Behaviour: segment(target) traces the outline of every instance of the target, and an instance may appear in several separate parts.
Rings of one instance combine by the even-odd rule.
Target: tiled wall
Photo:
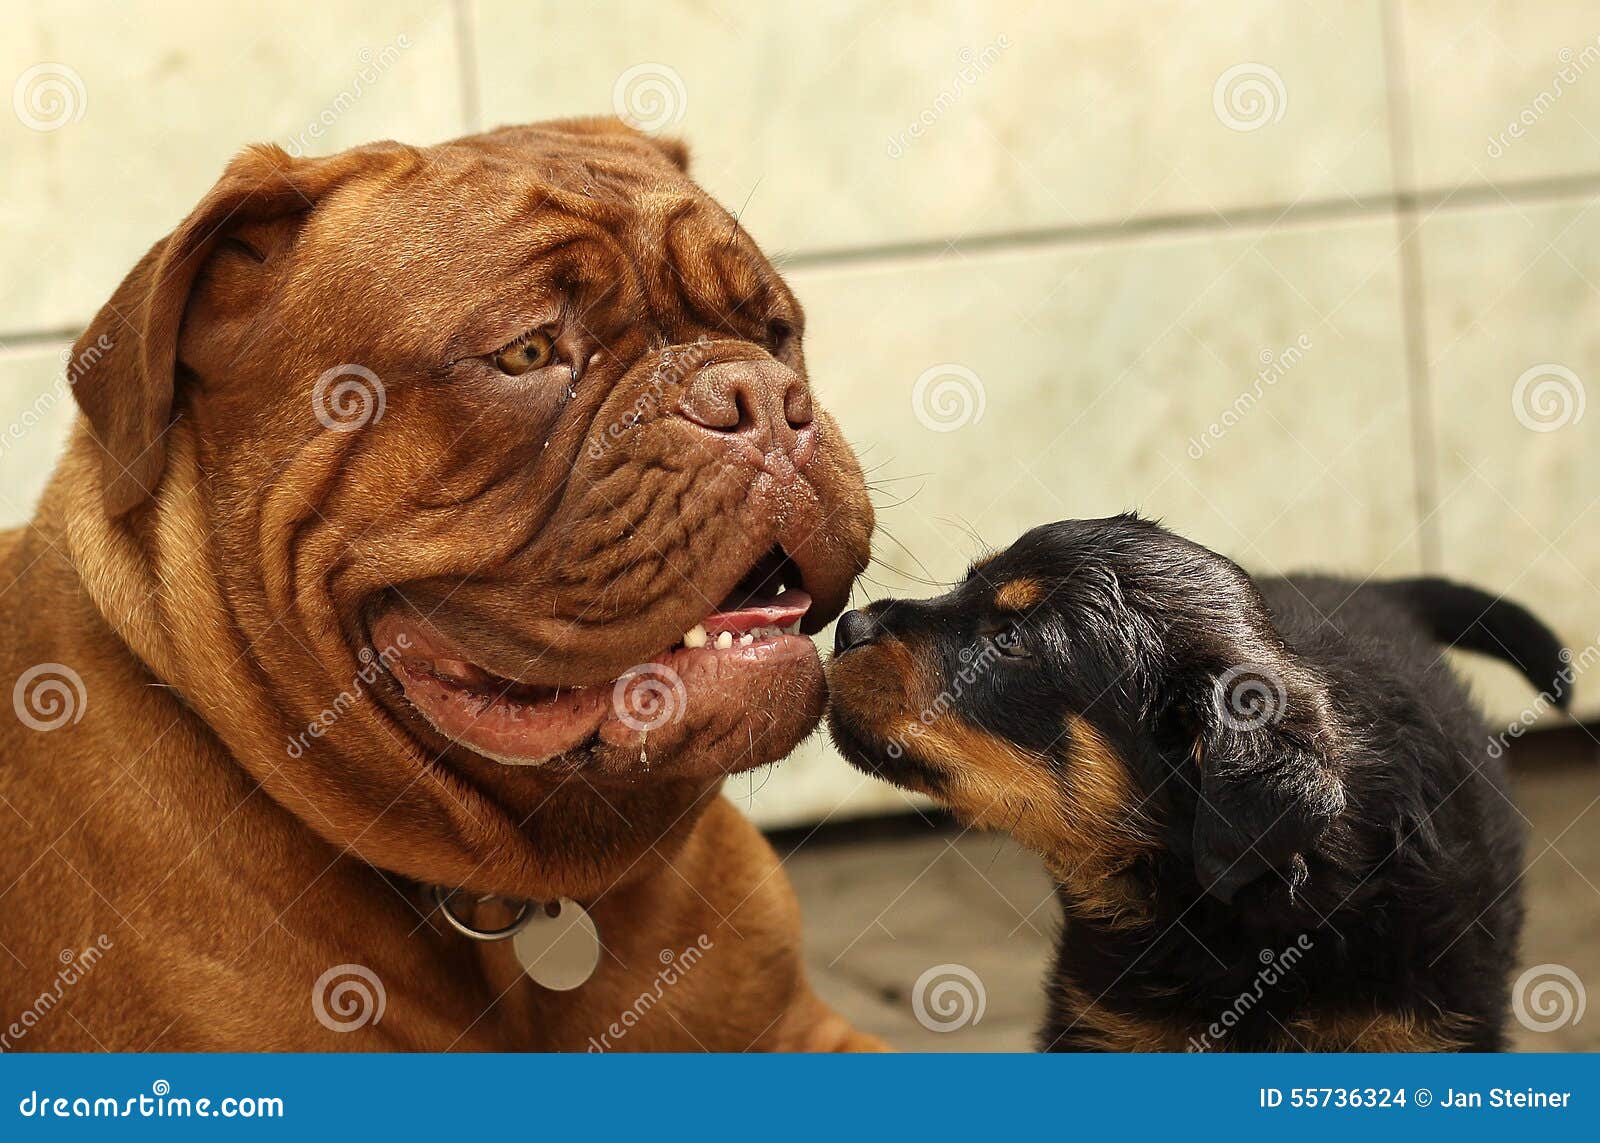
[[[1446,2],[1054,4],[633,3],[402,2],[378,5],[66,5],[0,14],[0,77],[15,86],[0,128],[0,523],[25,519],[71,414],[55,383],[61,349],[138,255],[193,204],[238,145],[261,138],[319,153],[380,136],[424,143],[495,123],[614,110],[692,143],[698,175],[782,261],[809,311],[814,382],[873,468],[885,523],[871,595],[956,577],[981,540],[999,546],[1033,521],[1138,507],[1265,572],[1315,565],[1367,575],[1440,569],[1531,601],[1580,650],[1600,639],[1600,411],[1582,410],[1600,366],[1600,9],[1591,4]],[[784,767],[735,782],[734,793],[772,823],[901,803],[899,794],[855,778],[815,740]],[[1507,669],[1473,668],[1498,718],[1514,717],[1532,697]],[[1580,708],[1600,714],[1600,679],[1579,681]]]

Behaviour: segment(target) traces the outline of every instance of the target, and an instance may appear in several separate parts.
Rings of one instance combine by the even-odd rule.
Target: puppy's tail
[[[1440,643],[1498,657],[1519,669],[1538,691],[1549,695],[1560,709],[1567,710],[1571,698],[1566,649],[1545,625],[1523,606],[1475,588],[1435,577],[1389,581],[1376,586],[1407,608]]]

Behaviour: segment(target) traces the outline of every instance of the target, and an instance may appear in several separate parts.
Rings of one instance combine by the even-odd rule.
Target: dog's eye
[[[549,334],[540,330],[534,330],[492,354],[493,365],[506,375],[515,377],[551,364],[555,356],[555,341]]]
[[[771,354],[777,358],[783,358],[791,349],[797,332],[791,323],[782,319],[773,319],[767,325],[767,338]]]
[[[997,630],[991,637],[996,647],[1006,656],[1016,658],[1027,658],[1031,655],[1019,626],[1013,623]]]

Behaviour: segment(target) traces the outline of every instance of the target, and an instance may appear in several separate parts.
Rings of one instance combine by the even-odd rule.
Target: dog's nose
[[[759,361],[745,360],[713,363],[699,370],[689,381],[678,401],[678,412],[688,421],[719,436],[726,434],[744,438],[764,452],[775,446],[789,452],[795,452],[801,432],[811,425],[813,414],[810,393],[798,373],[771,359]]]
[[[844,613],[836,624],[834,653],[836,657],[854,648],[870,643],[878,637],[880,630],[873,618],[862,610],[852,610]]]

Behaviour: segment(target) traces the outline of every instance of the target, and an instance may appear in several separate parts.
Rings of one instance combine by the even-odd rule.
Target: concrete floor
[[[915,1051],[1028,1051],[1042,1011],[1041,984],[1059,918],[1049,882],[1034,857],[998,835],[963,832],[944,823],[912,818],[829,830],[798,846],[786,863],[805,910],[808,959],[817,991],[858,1026],[886,1038],[897,1048]],[[1512,757],[1517,802],[1531,823],[1525,880],[1529,914],[1521,951],[1523,965],[1562,965],[1582,983],[1600,990],[1600,730],[1576,727],[1530,737],[1519,744]],[[911,998],[919,976],[937,965],[962,965],[981,981],[986,1004],[979,1020],[952,1018],[953,1031],[932,1032],[915,1017]],[[1516,1048],[1526,1051],[1600,1050],[1600,1012],[1543,1033],[1516,1027]],[[972,985],[952,979],[951,1001]]]

